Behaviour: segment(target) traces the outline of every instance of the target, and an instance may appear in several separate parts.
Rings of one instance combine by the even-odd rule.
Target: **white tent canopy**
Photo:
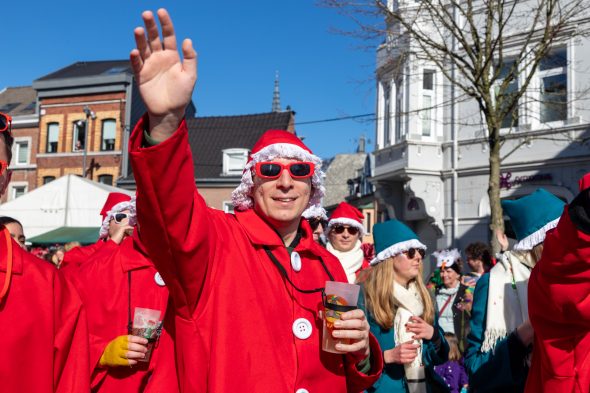
[[[100,213],[109,193],[118,192],[130,195],[134,195],[133,191],[126,190],[85,179],[75,175],[66,175],[31,191],[16,199],[0,205],[0,215],[13,217],[22,223],[26,237],[30,238],[61,227],[100,227],[101,223]]]

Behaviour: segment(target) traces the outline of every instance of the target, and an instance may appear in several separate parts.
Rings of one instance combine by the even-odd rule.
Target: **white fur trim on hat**
[[[356,228],[359,229],[361,236],[364,236],[366,233],[364,226],[356,220],[351,218],[345,217],[340,217],[332,219],[328,222],[328,233],[334,225],[348,225]]]
[[[402,252],[407,251],[411,248],[416,248],[425,250],[428,248],[417,239],[411,239],[409,240],[397,243],[389,247],[377,254],[375,258],[371,260],[370,265],[375,265],[389,258],[394,257]]]
[[[320,218],[326,220],[327,222],[328,218],[326,212],[326,210],[322,207],[315,205],[308,208],[302,213],[302,217],[306,219],[316,218]]]
[[[134,226],[137,224],[136,215],[137,214],[136,207],[136,198],[137,197],[133,196],[130,201],[124,201],[117,204],[113,206],[111,210],[108,211],[106,216],[102,223],[99,233],[99,240],[108,236],[109,224],[114,215],[123,211],[128,210],[130,215],[129,220],[129,225]]]
[[[315,170],[312,179],[312,191],[308,205],[308,208],[314,206],[320,207],[325,191],[323,184],[324,173],[321,169],[322,159],[293,144],[285,143],[278,143],[270,145],[251,155],[251,160],[247,163],[242,176],[241,183],[232,193],[232,201],[235,209],[241,211],[249,209],[253,207],[252,192],[253,183],[252,170],[257,162],[270,161],[277,158],[294,159],[313,162],[315,166]]]
[[[530,235],[526,237],[514,245],[513,249],[519,251],[528,251],[533,249],[537,245],[541,243],[545,240],[546,232],[556,227],[558,224],[560,217],[545,224],[544,226]]]
[[[436,251],[431,254],[437,259],[437,267],[440,268],[444,263],[446,268],[454,265],[457,260],[461,259],[461,253],[456,249],[446,249],[444,250]]]

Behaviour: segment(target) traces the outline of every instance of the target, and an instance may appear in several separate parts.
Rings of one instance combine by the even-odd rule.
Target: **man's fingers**
[[[133,49],[130,53],[130,61],[132,68],[133,73],[136,75],[136,79],[140,73],[143,66],[143,61],[138,50],[137,49]]]
[[[129,343],[127,348],[129,352],[134,352],[143,353],[147,352],[147,349],[145,345],[134,343]]]
[[[128,362],[129,366],[132,366],[137,364],[138,363],[137,360],[129,359],[128,358]]]
[[[159,32],[153,13],[150,11],[145,11],[142,15],[147,33],[148,38],[148,42],[151,52],[155,52],[163,50],[160,39]]]
[[[163,39],[164,49],[177,51],[177,44],[176,40],[175,33],[172,21],[168,13],[164,8],[160,8],[157,13],[160,23],[162,30],[162,35]]]
[[[346,344],[340,343],[336,344],[336,348],[338,351],[345,352],[357,352],[366,348],[364,341],[357,341],[357,342],[350,344]]]
[[[355,340],[360,340],[364,339],[368,337],[368,332],[363,330],[333,330],[332,335],[336,338],[347,338]]]
[[[197,53],[193,47],[191,39],[185,39],[182,43],[183,65],[183,70],[187,73],[195,80],[197,79]]]
[[[145,358],[145,353],[140,351],[135,351],[129,350],[126,354],[126,359],[141,359]]]
[[[135,343],[145,345],[147,345],[148,341],[147,339],[142,337],[131,335],[129,335],[128,338],[128,342],[131,343]]]
[[[362,309],[355,309],[341,314],[341,320],[345,321],[354,319],[365,320],[365,315]]]
[[[136,44],[136,47],[139,52],[139,54],[143,60],[147,59],[151,54],[147,41],[144,28],[142,27],[138,27],[134,29],[134,36]]]

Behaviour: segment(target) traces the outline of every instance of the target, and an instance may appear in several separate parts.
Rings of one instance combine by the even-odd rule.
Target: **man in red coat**
[[[79,297],[74,288],[62,278],[54,266],[29,254],[14,241],[6,228],[0,225],[0,326],[2,326],[2,343],[0,347],[0,392],[13,393],[89,392],[88,343],[87,339],[86,316]],[[13,141],[10,131],[9,116],[0,113],[0,195],[3,194],[10,179],[10,173],[7,168],[11,158],[11,146]]]
[[[60,267],[62,271],[76,270],[84,263],[88,261],[93,254],[105,246],[112,252],[116,250],[116,246],[121,243],[126,236],[126,232],[134,228],[129,225],[123,225],[115,220],[113,220],[113,215],[127,209],[131,201],[131,196],[122,193],[112,192],[108,196],[100,213],[102,217],[102,222],[98,241],[93,244],[82,247],[75,247],[66,253]],[[68,272],[68,276],[75,273]]]
[[[590,215],[590,173],[580,181],[580,193],[565,209],[557,227],[546,235],[542,257],[533,270],[529,280],[529,317],[535,331],[532,360],[525,391],[529,393],[552,392],[590,393]]]
[[[333,336],[350,341],[336,345],[340,355],[321,350],[322,321],[318,311],[323,308],[321,292],[327,280],[346,282],[346,276],[337,259],[313,241],[312,230],[300,214],[310,205],[319,205],[323,192],[319,159],[294,135],[285,131],[268,131],[254,146],[239,186],[232,196],[236,211],[235,215],[207,207],[195,186],[193,164],[183,110],[190,101],[196,78],[196,54],[189,39],[183,43],[184,62],[180,63],[172,23],[166,11],[161,9],[158,13],[163,33],[162,41],[152,12],[143,13],[149,44],[142,27],[135,30],[137,48],[131,52],[131,62],[148,114],[136,126],[130,141],[133,168],[137,183],[137,206],[141,239],[168,286],[174,305],[175,341],[180,387],[182,392],[359,392],[371,386],[379,377],[382,367],[382,354],[361,309],[347,311],[335,325]]]
[[[105,245],[90,257],[77,272],[75,282],[88,314],[88,324],[90,343],[91,391],[105,393],[112,392],[168,392],[173,393],[178,391],[173,342],[166,328],[158,327],[159,322],[164,320],[168,299],[168,291],[163,280],[149,259],[138,237],[135,235],[126,237],[114,250]],[[122,227],[132,228],[135,221],[135,200],[117,203],[110,209],[105,220],[109,219],[113,223]],[[139,320],[134,316],[142,310],[148,309],[160,315],[151,322],[151,331],[161,331],[161,335],[154,333],[154,337],[150,344],[151,354],[146,356],[148,340],[142,336],[134,335],[133,326]],[[108,221],[100,234],[104,237],[109,226]]]

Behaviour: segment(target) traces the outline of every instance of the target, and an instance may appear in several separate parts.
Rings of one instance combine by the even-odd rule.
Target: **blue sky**
[[[359,49],[366,44],[333,32],[333,29],[352,29],[351,21],[330,9],[318,7],[315,0],[200,1],[133,1],[129,0],[73,1],[58,0],[50,2],[11,1],[3,5],[3,61],[0,67],[0,87],[29,85],[35,79],[77,61],[125,59],[134,45],[132,29],[141,24],[141,10],[166,7],[172,16],[179,39],[191,38],[199,54],[199,79],[193,97],[199,116],[232,115],[267,112],[271,110],[275,71],[280,71],[281,104],[284,109],[288,105],[296,111],[296,123],[373,113],[375,108],[374,50]],[[315,153],[325,158],[340,153],[354,152],[360,135],[364,135],[372,141],[368,148],[373,149],[374,123],[348,120],[296,126],[298,132]]]

